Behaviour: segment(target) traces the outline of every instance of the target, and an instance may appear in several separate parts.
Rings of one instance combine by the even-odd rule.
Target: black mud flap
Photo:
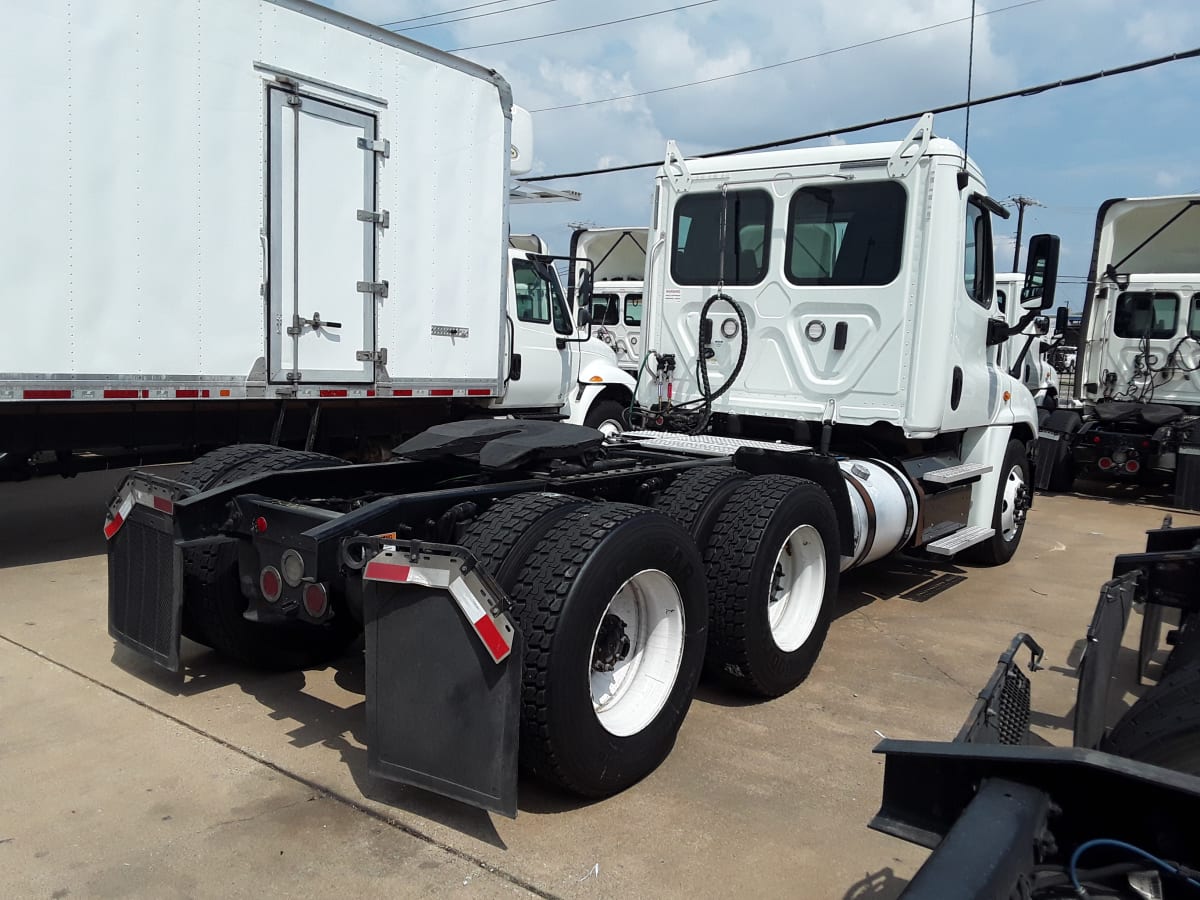
[[[1087,634],[1083,654],[1078,665],[1078,685],[1074,718],[1074,743],[1075,747],[1096,748],[1105,732],[1109,689],[1126,626],[1138,591],[1139,572],[1131,571],[1104,584]]]
[[[114,503],[105,529],[108,545],[108,632],[113,639],[171,672],[180,673],[180,644],[182,601],[182,554],[175,542],[170,503],[142,486],[128,485]],[[159,506],[153,505],[158,496]]]
[[[1052,474],[1056,467],[1073,454],[1074,435],[1050,430],[1042,428],[1039,433],[1036,450],[1036,465],[1034,471],[1034,481],[1036,489],[1043,491],[1049,490]]]
[[[364,606],[367,678],[368,764],[371,775],[412,785],[509,817],[516,817],[519,707],[523,640],[506,616],[507,598],[464,548],[425,544],[413,552],[386,548],[367,563],[364,573]]]

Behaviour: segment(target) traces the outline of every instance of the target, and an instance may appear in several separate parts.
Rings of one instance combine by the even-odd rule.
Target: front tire
[[[655,770],[668,755],[691,702],[703,662],[707,617],[707,604],[702,562],[693,542],[678,524],[652,510],[627,504],[595,503],[565,516],[529,557],[512,592],[525,641],[520,744],[522,766],[550,783],[585,797],[606,797],[627,788]]]
[[[1030,478],[1030,467],[1025,445],[1020,441],[1013,438],[1008,444],[1000,471],[1000,476],[994,501],[992,523],[995,533],[988,541],[971,548],[964,553],[969,560],[983,566],[997,566],[1007,563],[1015,553],[1022,537],[1032,489]]]
[[[840,557],[837,518],[831,500],[822,488],[810,481],[790,476],[771,475],[752,478],[737,489],[727,501],[707,542],[704,558],[711,594],[707,669],[745,691],[765,697],[780,696],[807,678],[826,638],[838,589]]]
[[[600,400],[592,405],[584,420],[584,426],[598,430],[607,437],[614,437],[627,430],[628,414],[628,407],[615,400]]]

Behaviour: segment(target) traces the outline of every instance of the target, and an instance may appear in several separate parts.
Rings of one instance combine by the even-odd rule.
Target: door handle
[[[287,331],[288,334],[294,336],[302,333],[303,326],[307,325],[312,327],[314,330],[323,328],[332,329],[340,329],[343,323],[326,321],[322,320],[319,312],[314,312],[312,319],[305,318],[297,314],[293,316],[293,325]]]

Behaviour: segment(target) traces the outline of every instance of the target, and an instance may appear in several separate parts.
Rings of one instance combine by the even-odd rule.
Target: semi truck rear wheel
[[[1200,775],[1200,666],[1193,660],[1174,671],[1142,696],[1116,724],[1101,745],[1100,749],[1128,758],[1195,775]]]
[[[225,656],[255,667],[276,670],[308,667],[334,658],[346,649],[358,634],[358,626],[348,614],[336,615],[327,625],[303,623],[264,624],[247,620],[243,615],[249,604],[239,586],[237,542],[232,540],[184,551],[184,634]],[[332,456],[265,445],[238,445],[206,454],[180,473],[196,481],[208,472],[208,481],[195,486],[209,490],[255,474],[342,465],[344,461]]]
[[[703,553],[710,592],[710,621],[706,668],[748,692],[769,697],[782,695],[808,676],[826,637],[838,588],[840,557],[837,518],[830,498],[816,483],[791,476],[770,475],[751,478],[736,488],[718,517]]]
[[[992,523],[995,533],[989,540],[963,551],[968,560],[984,566],[997,566],[1008,562],[1015,553],[1022,536],[1033,487],[1030,478],[1030,468],[1025,446],[1020,440],[1012,439],[1008,444],[1000,471],[1000,476],[994,501]]]
[[[704,655],[707,607],[702,561],[690,536],[675,522],[648,508],[624,504],[594,502],[565,516],[528,558],[512,591],[525,641],[520,742],[521,765],[546,781],[585,797],[604,797],[625,789],[651,773],[667,757],[693,697]]]
[[[748,473],[730,466],[706,465],[687,470],[676,478],[656,500],[655,508],[679,523],[691,534],[699,548],[705,547],[719,514],[732,493],[750,477]]]

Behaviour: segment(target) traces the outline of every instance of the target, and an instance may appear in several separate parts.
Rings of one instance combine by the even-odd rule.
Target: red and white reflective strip
[[[512,647],[511,626],[503,615],[494,617],[478,599],[466,581],[457,573],[457,562],[446,561],[455,567],[453,571],[428,565],[414,565],[397,563],[385,552],[367,564],[363,577],[370,581],[417,585],[448,590],[494,661],[499,663],[509,656]]]
[[[244,386],[222,387],[146,387],[136,386],[114,387],[31,387],[5,385],[0,387],[0,401],[7,400],[41,401],[56,400],[151,400],[243,398],[247,395]]]
[[[149,507],[169,515],[173,515],[173,502],[169,499],[136,487],[126,488],[126,490],[115,510],[110,512],[103,529],[105,537],[110,540],[117,534],[130,514],[135,503]]]

